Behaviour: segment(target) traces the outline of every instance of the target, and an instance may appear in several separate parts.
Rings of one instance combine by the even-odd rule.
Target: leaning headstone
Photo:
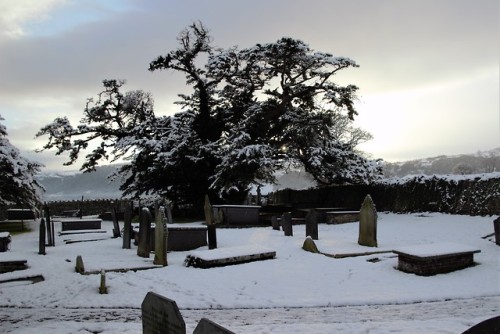
[[[165,212],[163,207],[157,208],[156,206],[155,211],[155,255],[153,263],[157,265],[167,266],[167,246],[166,233]]]
[[[204,211],[205,215],[205,219],[207,227],[208,244],[208,248],[211,249],[217,249],[216,221],[214,216],[213,209],[210,203],[208,195],[206,195],[205,198]]]
[[[498,217],[494,220],[493,224],[494,223],[495,241],[496,245],[499,245],[500,247],[500,217]]]
[[[45,220],[42,216],[40,223],[39,232],[39,253],[37,254],[44,255],[46,254],[45,250],[46,234]]]
[[[377,213],[372,199],[370,195],[367,195],[364,200],[361,207],[360,211],[359,236],[358,240],[358,244],[365,246],[373,247],[377,247]]]
[[[319,216],[316,210],[314,209],[310,209],[305,218],[306,230],[305,228],[306,236],[310,236],[313,240],[318,240],[318,224]]]
[[[302,249],[304,249],[306,251],[314,253],[320,253],[320,252],[317,247],[313,240],[309,235],[305,240],[303,244]]]
[[[122,248],[125,249],[130,249],[131,247],[132,228],[131,226],[132,214],[132,210],[131,205],[127,205],[125,206],[124,215],[124,228],[123,233]]]
[[[279,232],[280,228],[280,222],[276,216],[272,216],[271,221],[273,230],[278,230]]]
[[[186,328],[184,320],[175,301],[172,300],[152,292],[148,292],[141,305],[142,315],[142,322],[143,334],[186,334]]]
[[[286,236],[293,236],[292,218],[290,212],[287,212],[283,214],[281,218],[281,222],[285,237]]]
[[[78,255],[76,259],[75,271],[78,273],[83,274],[85,271],[83,260],[81,255]]]
[[[199,322],[194,331],[193,334],[235,334],[235,333],[215,323],[208,319],[204,318],[202,318]]]
[[[150,254],[151,248],[150,238],[151,222],[151,215],[149,209],[143,208],[140,213],[139,237],[139,242],[137,251],[137,255],[141,257],[148,258]]]

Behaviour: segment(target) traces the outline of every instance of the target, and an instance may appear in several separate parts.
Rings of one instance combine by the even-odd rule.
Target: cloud
[[[39,22],[48,20],[50,17],[50,12],[56,8],[64,5],[68,3],[68,0],[18,0],[14,1],[8,0],[0,0],[0,38],[20,38],[26,34],[25,25],[30,22],[36,21]]]

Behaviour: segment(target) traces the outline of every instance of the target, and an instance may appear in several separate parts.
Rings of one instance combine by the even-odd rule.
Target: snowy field
[[[183,263],[189,252],[169,252],[167,267],[126,273],[107,273],[108,295],[98,294],[100,275],[81,275],[74,272],[76,256],[82,255],[86,271],[152,265],[153,255],[148,259],[137,257],[135,245],[129,250],[122,249],[122,239],[111,239],[112,222],[102,222],[107,234],[99,234],[100,241],[65,244],[63,239],[92,238],[98,235],[56,236],[56,247],[46,247],[47,255],[38,255],[38,223],[32,221],[33,232],[13,236],[10,251],[0,254],[0,261],[26,259],[30,268],[26,270],[0,274],[0,281],[43,274],[45,281],[34,284],[20,282],[0,284],[0,333],[142,333],[140,306],[147,292],[152,291],[176,301],[186,322],[187,333],[192,333],[201,317],[206,317],[237,333],[460,333],[478,322],[500,314],[500,247],[484,236],[493,233],[493,217],[474,217],[433,213],[404,214],[379,213],[377,249],[357,245],[358,224],[320,225],[317,245],[321,252],[335,254],[390,250],[409,246],[450,242],[482,250],[474,256],[476,266],[446,274],[424,277],[397,271],[397,256],[392,253],[336,259],[303,251],[301,247],[305,238],[305,225],[294,226],[294,237],[288,237],[270,227],[245,229],[217,229],[218,249],[247,245],[260,245],[277,251],[276,259],[211,269],[186,268]],[[60,224],[56,223],[56,232],[60,231]]]

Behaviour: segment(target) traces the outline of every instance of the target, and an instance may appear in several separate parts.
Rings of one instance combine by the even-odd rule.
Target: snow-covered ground
[[[396,271],[397,257],[392,253],[337,259],[301,250],[306,228],[302,225],[294,226],[294,237],[288,237],[270,227],[245,229],[217,229],[218,248],[258,244],[277,251],[276,259],[210,269],[199,269],[182,265],[189,252],[169,252],[167,267],[127,273],[107,273],[108,295],[99,295],[100,275],[78,275],[74,270],[76,256],[82,255],[86,271],[152,265],[153,256],[148,260],[137,256],[135,246],[129,250],[121,249],[122,239],[111,239],[112,222],[102,222],[108,232],[105,240],[67,244],[62,241],[72,236],[56,236],[56,247],[46,247],[47,255],[38,255],[38,223],[32,222],[33,232],[13,236],[10,251],[0,254],[0,260],[28,259],[29,270],[0,274],[0,281],[21,277],[43,275],[44,281],[36,284],[16,283],[0,283],[0,333],[141,333],[140,306],[147,292],[152,291],[176,301],[186,322],[187,333],[191,333],[200,319],[206,317],[237,333],[386,333],[391,332],[414,333],[460,333],[478,322],[500,314],[500,247],[484,236],[493,233],[493,217],[473,217],[433,213],[415,214],[379,213],[377,249],[357,245],[358,224],[320,225],[317,245],[320,251],[332,254],[391,250],[410,246],[448,242],[482,250],[474,258],[477,265],[451,273],[425,277]],[[92,235],[81,235],[77,238],[92,238]],[[60,231],[60,224],[56,224],[56,231]]]

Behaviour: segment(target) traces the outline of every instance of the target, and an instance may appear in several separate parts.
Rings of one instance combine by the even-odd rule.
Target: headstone
[[[283,214],[281,218],[281,222],[285,237],[286,236],[293,236],[292,218],[290,212],[287,212]]]
[[[105,274],[106,274],[104,269],[102,269],[101,272],[100,277],[100,281],[99,294],[106,294],[108,293],[106,285],[106,279]]]
[[[54,238],[53,223],[51,223],[50,215],[50,211],[48,206],[46,205],[45,204],[44,211],[46,223],[47,237],[47,245],[49,246],[53,246],[55,245]]]
[[[199,322],[194,331],[193,334],[235,334],[235,333],[215,323],[208,319],[204,318],[202,318]]]
[[[151,220],[151,215],[149,209],[143,208],[140,213],[139,236],[139,240],[137,252],[137,255],[141,257],[148,258],[150,254],[151,248],[150,249],[151,244],[150,240]]]
[[[46,255],[45,249],[46,237],[46,231],[45,220],[42,216],[40,223],[39,232],[39,252],[38,254],[42,255]]]
[[[78,255],[76,259],[75,271],[78,273],[83,274],[85,271],[83,260],[81,255]]]
[[[500,333],[500,316],[495,316],[495,317],[485,320],[475,325],[464,332],[461,334],[479,334],[492,333],[490,334]]]
[[[305,240],[303,244],[302,249],[304,249],[306,251],[314,253],[320,253],[320,252],[317,247],[313,240],[309,235]]]
[[[122,244],[122,248],[125,249],[130,249],[131,247],[132,228],[131,226],[132,214],[132,210],[131,205],[127,205],[125,206],[124,215],[124,230]]]
[[[208,195],[206,195],[205,198],[204,210],[205,214],[205,219],[207,227],[207,229],[208,245],[209,249],[217,249],[216,221],[214,216],[213,209],[210,203]]]
[[[493,224],[494,223],[495,241],[496,245],[499,245],[500,247],[500,217],[498,217],[494,220]]]
[[[271,221],[273,230],[278,230],[279,232],[280,228],[280,222],[276,216],[272,216]]]
[[[113,237],[116,238],[121,237],[121,234],[119,225],[117,212],[116,207],[113,207],[112,211],[113,229]]]
[[[305,218],[305,222],[306,226],[305,230],[306,234],[306,237],[309,236],[314,240],[318,240],[318,223],[319,217],[318,212],[314,209],[310,209]]]
[[[186,328],[184,320],[177,306],[176,302],[153,292],[148,292],[141,305],[142,315],[142,322],[143,334],[186,334]]]
[[[361,207],[360,211],[359,236],[358,240],[358,244],[365,246],[373,247],[377,247],[377,213],[372,199],[370,195],[367,195],[364,200]]]
[[[153,263],[157,265],[167,266],[167,240],[166,233],[165,212],[163,207],[157,208],[156,206],[155,211],[155,255]]]

